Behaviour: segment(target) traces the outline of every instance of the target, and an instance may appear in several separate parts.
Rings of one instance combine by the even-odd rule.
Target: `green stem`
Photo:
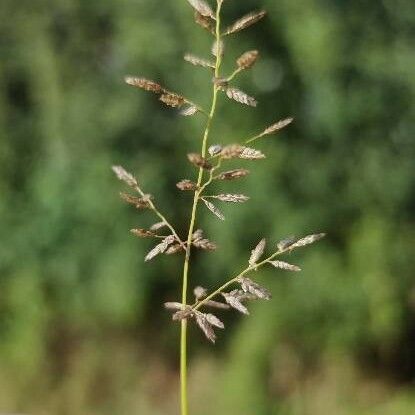
[[[186,251],[183,269],[182,294],[182,300],[183,310],[187,304],[188,279],[192,237],[194,231],[196,219],[197,208],[201,193],[200,188],[203,178],[203,170],[201,167],[198,174],[197,187],[194,196],[188,233],[187,240]],[[181,402],[181,415],[188,415],[187,379],[187,322],[184,318],[181,323],[180,358],[180,380]],[[201,156],[206,157],[208,141],[211,125],[215,114],[219,89],[214,84],[211,108],[206,125],[203,137]],[[221,35],[220,30],[220,14],[222,1],[218,0],[218,5],[216,11],[216,41],[220,42]],[[222,58],[219,53],[216,58],[215,71],[215,77],[219,78],[219,71]]]

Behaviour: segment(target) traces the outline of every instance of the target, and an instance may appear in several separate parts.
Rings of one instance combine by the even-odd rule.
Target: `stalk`
[[[182,300],[183,310],[187,304],[188,279],[191,250],[192,236],[194,231],[198,204],[202,190],[200,188],[203,178],[203,168],[200,168],[198,173],[197,188],[194,195],[190,221],[187,238],[186,250],[183,269],[182,286]],[[180,349],[180,381],[181,403],[181,415],[188,415],[187,379],[187,319],[182,319],[181,324]],[[211,107],[206,124],[203,136],[201,153],[203,157],[206,157],[208,141],[211,126],[216,110],[219,88],[213,83],[213,90]],[[221,39],[220,26],[220,13],[222,4],[222,0],[218,0],[216,12],[216,29],[215,34],[218,45]],[[221,63],[221,56],[219,52],[216,57],[215,68],[215,77],[219,78],[219,74]]]

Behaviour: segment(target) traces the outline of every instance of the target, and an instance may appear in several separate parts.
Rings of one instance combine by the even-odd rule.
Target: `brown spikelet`
[[[242,194],[218,194],[220,195],[213,196],[211,197],[221,201],[235,203],[243,203],[249,200],[249,197]]]
[[[196,66],[200,66],[206,68],[215,68],[215,64],[204,59],[198,57],[191,54],[187,54],[184,56],[184,60]]]
[[[144,238],[153,237],[157,235],[153,232],[149,230],[138,228],[134,229],[131,229],[130,232],[134,235],[141,238]]]
[[[212,314],[209,313],[204,315],[207,320],[211,325],[221,329],[224,329],[225,327],[223,323],[219,318]]]
[[[211,50],[212,55],[216,57],[220,57],[223,56],[224,52],[224,47],[225,49],[224,42],[221,40],[215,40],[213,43]]]
[[[295,265],[293,265],[283,261],[269,261],[271,265],[272,265],[276,268],[289,271],[297,272],[301,271],[301,268]]]
[[[271,299],[271,293],[265,288],[248,278],[244,277],[239,277],[238,281],[241,285],[243,291],[249,293],[253,294],[255,296],[259,299],[262,299],[267,300]]]
[[[265,129],[262,135],[269,135],[277,132],[284,128],[293,122],[294,119],[292,118],[287,118],[282,120],[281,120],[272,125]]]
[[[232,99],[240,103],[250,106],[255,107],[257,106],[257,102],[255,98],[251,97],[244,92],[237,88],[235,88],[231,87],[226,90],[226,93],[229,99]]]
[[[232,145],[228,145],[223,148],[220,154],[221,158],[226,159],[239,158],[244,149],[244,147],[238,144],[230,144]]]
[[[159,100],[168,106],[173,107],[180,107],[184,104],[186,103],[186,99],[182,96],[174,93],[166,92],[160,96]]]
[[[192,318],[194,317],[194,313],[191,307],[190,306],[186,306],[184,310],[180,310],[175,313],[172,315],[172,319],[175,321],[180,321],[186,319]]]
[[[126,171],[122,166],[112,166],[112,169],[116,175],[118,179],[124,182],[131,187],[136,188],[138,185],[138,183],[134,176]]]
[[[197,153],[189,153],[187,156],[189,161],[194,165],[197,167],[204,168],[202,169],[210,170],[212,167],[212,165],[204,158],[199,154]]]
[[[192,238],[192,243],[195,247],[206,250],[214,250],[217,248],[216,244],[203,237],[203,232],[200,228],[193,233]]]
[[[213,11],[209,5],[203,0],[187,0],[194,9],[201,15],[205,17],[209,17],[213,19],[215,19],[215,15]]]
[[[167,255],[171,255],[175,254],[184,250],[182,244],[178,243],[177,244],[171,245],[170,245],[164,253]]]
[[[196,310],[195,314],[196,322],[199,327],[203,332],[208,340],[212,342],[213,343],[215,343],[216,339],[216,335],[211,324],[206,317],[206,315]]]
[[[227,88],[229,83],[228,80],[228,79],[221,77],[214,77],[213,76],[212,81],[217,88],[222,91],[226,91]]]
[[[157,94],[162,92],[165,90],[159,84],[151,80],[139,77],[126,76],[124,79],[127,84],[137,88],[152,92],[157,93]]]
[[[196,114],[199,110],[195,105],[188,105],[180,111],[180,115],[185,116],[191,116]]]
[[[246,15],[239,19],[235,22],[229,27],[224,31],[226,35],[235,33],[247,28],[260,20],[266,15],[266,11],[262,10],[263,11],[256,12],[252,12]]]
[[[214,156],[222,152],[222,146],[217,144],[215,145],[213,145],[208,148],[208,153],[212,156]]]
[[[249,264],[250,266],[254,266],[263,254],[265,249],[266,243],[265,237],[264,239],[263,239],[259,242],[255,248],[251,251],[251,255],[249,260]]]
[[[237,60],[237,66],[241,69],[248,69],[252,67],[256,62],[259,56],[259,52],[256,50],[252,50],[246,52],[240,56]]]
[[[127,193],[121,192],[120,195],[121,199],[130,204],[133,205],[138,209],[145,209],[150,207],[149,201],[151,200],[152,196],[150,195],[145,195],[142,197],[138,197],[131,195]]]
[[[225,220],[225,218],[221,211],[212,203],[207,200],[204,198],[202,198],[202,200],[205,204],[208,209],[216,216],[221,220]]]
[[[175,237],[172,235],[168,235],[162,242],[157,245],[147,254],[145,258],[145,262],[147,262],[154,258],[156,256],[160,254],[165,252],[170,244],[171,244],[175,241]]]
[[[244,169],[240,168],[241,169],[236,169],[224,172],[220,174],[217,178],[220,180],[232,180],[244,177],[248,175],[249,174],[249,170]]]
[[[267,157],[260,151],[252,148],[247,147],[243,147],[243,149],[239,156],[240,159],[252,160],[263,159]]]
[[[183,191],[193,191],[197,189],[197,184],[187,179],[183,179],[185,180],[182,180],[176,184],[177,188],[178,188]]]
[[[209,31],[210,33],[215,34],[215,24],[213,20],[209,17],[204,16],[197,11],[195,11],[195,15],[194,16],[195,22],[205,29]]]
[[[248,315],[249,313],[248,309],[242,303],[239,298],[232,293],[224,293],[226,292],[222,293],[221,294],[229,305],[237,310],[242,313]]]

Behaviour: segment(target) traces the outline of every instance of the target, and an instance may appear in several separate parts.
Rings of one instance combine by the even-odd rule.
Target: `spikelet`
[[[144,195],[143,197],[139,197],[133,196],[127,193],[121,192],[120,195],[121,199],[122,199],[126,202],[134,206],[138,209],[145,209],[150,207],[149,201],[151,200],[151,195]]]
[[[213,145],[208,148],[208,153],[212,156],[214,156],[222,152],[222,146],[217,144],[215,145]]]
[[[198,325],[205,335],[207,339],[213,343],[215,343],[216,339],[216,336],[211,323],[210,323],[206,317],[206,315],[200,312],[196,311],[195,316],[197,325]]]
[[[184,249],[182,245],[183,244],[178,243],[177,244],[171,245],[170,245],[164,253],[164,254],[168,255],[172,255],[177,253],[183,251]]]
[[[186,306],[184,310],[180,310],[173,314],[172,316],[172,320],[175,321],[180,321],[186,319],[192,318],[194,317],[194,313],[191,307],[190,306]]]
[[[222,159],[226,159],[239,158],[244,149],[244,147],[238,144],[232,144],[224,147],[221,152],[220,155]]]
[[[217,199],[221,201],[235,203],[243,203],[249,200],[249,197],[242,194],[218,194],[220,195],[210,196],[213,198]]]
[[[192,238],[192,245],[193,245],[197,248],[205,250],[209,250],[212,251],[217,249],[217,248],[216,244],[207,239],[203,237],[203,233],[199,230],[201,233],[196,236],[195,237],[195,233]]]
[[[182,96],[175,93],[165,92],[160,96],[159,100],[168,106],[173,107],[180,107],[184,104],[186,103],[186,99]]]
[[[241,169],[236,169],[224,172],[220,174],[217,178],[220,180],[232,180],[244,177],[248,175],[249,173],[249,171],[245,169],[239,168]]]
[[[168,235],[162,242],[157,245],[147,254],[145,258],[145,262],[147,262],[154,258],[156,256],[160,254],[165,252],[170,244],[171,244],[175,241],[175,237],[172,235]]]
[[[180,111],[180,115],[185,116],[191,116],[196,114],[199,110],[195,105],[188,105]]]
[[[212,300],[207,300],[204,305],[208,307],[219,309],[227,310],[231,307],[227,304],[219,302]]]
[[[204,59],[198,57],[191,54],[187,54],[184,56],[184,60],[196,66],[200,66],[206,68],[215,68],[215,64]]]
[[[224,297],[224,298],[227,304],[228,304],[233,308],[244,314],[248,315],[249,313],[248,309],[242,303],[239,298],[232,293],[226,293],[224,292],[220,294]]]
[[[147,238],[156,236],[157,235],[153,232],[149,230],[138,228],[134,228],[136,229],[131,229],[130,232],[134,235],[141,238]]]
[[[196,300],[200,300],[206,297],[208,292],[206,288],[199,286],[198,286],[194,288],[193,292]]]
[[[224,47],[225,49],[224,42],[221,40],[215,40],[213,43],[211,50],[212,55],[216,57],[222,57],[224,53]]]
[[[136,188],[138,185],[138,183],[134,176],[126,171],[122,166],[112,166],[113,171],[116,175],[118,179],[124,182],[131,187]]]
[[[202,200],[205,204],[208,209],[216,216],[221,220],[225,220],[225,218],[221,211],[212,203],[207,200],[204,198],[202,198]]]
[[[293,265],[283,261],[269,261],[271,265],[272,265],[276,268],[278,268],[284,270],[295,272],[297,272],[301,271],[301,268],[295,265]]]
[[[225,30],[225,34],[227,35],[235,33],[245,29],[254,24],[260,20],[266,15],[266,11],[262,10],[263,11],[256,12],[252,12],[244,16],[236,21],[229,27]]]
[[[252,50],[246,52],[240,56],[237,60],[237,64],[238,68],[246,70],[247,69],[251,68],[256,62],[259,56],[259,52],[256,50]]]
[[[222,91],[226,91],[226,90],[228,86],[229,82],[227,78],[219,77],[214,77],[213,76],[212,81],[217,88]]]
[[[176,184],[177,188],[178,188],[183,191],[193,191],[197,189],[197,184],[187,179],[183,179],[185,180],[182,180]]]
[[[243,149],[239,156],[240,159],[252,160],[263,159],[267,157],[260,151],[252,148],[247,147],[243,147]]]
[[[272,125],[265,129],[261,135],[269,135],[277,132],[284,128],[293,122],[294,119],[292,118],[287,118],[282,120],[281,120]]]
[[[187,156],[189,161],[194,165],[197,167],[209,170],[212,168],[212,165],[204,158],[199,154],[197,153],[189,153]]]
[[[292,244],[289,248],[292,250],[297,248],[306,246],[315,243],[327,235],[324,233],[320,233],[318,234],[314,234],[306,236],[298,240]]]
[[[158,222],[154,224],[150,227],[150,231],[154,231],[154,232],[159,230],[162,229],[162,228],[167,226],[166,222],[162,221],[160,222]]]
[[[265,249],[266,243],[265,237],[264,239],[263,239],[259,242],[255,248],[251,251],[251,255],[249,260],[249,264],[251,267],[254,266],[263,254]]]
[[[243,291],[247,293],[251,293],[259,299],[270,300],[272,296],[270,292],[265,288],[248,278],[244,277],[239,277],[238,281],[241,285]]]
[[[213,19],[215,19],[215,15],[213,11],[209,5],[203,0],[187,0],[194,9],[201,15],[205,17],[209,17]]]
[[[155,93],[161,93],[165,90],[159,84],[151,80],[139,77],[126,76],[124,79],[127,84],[141,89]]]
[[[226,90],[226,93],[229,99],[232,99],[240,103],[250,106],[255,107],[257,106],[257,102],[255,98],[251,97],[244,92],[237,88],[236,88],[231,87]]]
[[[221,329],[224,329],[225,327],[222,321],[214,315],[209,313],[204,315],[207,320],[211,325]]]
[[[181,303],[175,302],[166,302],[165,304],[164,302],[164,307],[169,310],[181,310],[183,307]]]
[[[194,18],[196,23],[200,25],[202,27],[207,30],[212,34],[214,35],[215,33],[215,25],[214,21],[210,18],[202,15],[197,11],[195,11]]]
[[[277,247],[279,251],[284,251],[290,248],[297,240],[297,238],[291,236],[282,240],[277,243]]]

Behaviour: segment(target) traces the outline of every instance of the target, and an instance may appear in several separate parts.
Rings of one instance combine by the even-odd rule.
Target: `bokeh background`
[[[295,125],[257,144],[268,158],[249,167],[253,172],[247,179],[223,185],[222,190],[242,192],[253,197],[246,205],[222,207],[227,219],[223,224],[203,209],[199,225],[222,248],[213,253],[197,253],[192,266],[191,285],[213,286],[246,265],[250,250],[263,235],[273,244],[283,237],[325,230],[327,239],[288,258],[305,270],[298,276],[269,269],[257,278],[273,291],[274,301],[252,306],[250,316],[223,315],[227,328],[213,348],[196,329],[191,330],[190,363],[192,415],[225,414],[230,415],[413,414],[415,409],[415,221],[415,75],[415,3],[411,0],[226,0],[223,18],[229,23],[250,10],[264,7],[270,13],[262,23],[228,39],[225,71],[232,71],[235,58],[248,49],[259,48],[262,57],[255,68],[234,82],[261,102],[255,110],[221,98],[211,142],[231,143],[247,137],[285,116],[295,116]],[[135,239],[127,230],[155,222],[150,214],[140,214],[117,199],[122,186],[110,171],[111,164],[122,164],[138,176],[145,190],[155,195],[160,207],[184,234],[192,198],[174,188],[178,179],[195,177],[185,155],[199,148],[203,117],[184,118],[160,105],[154,97],[124,85],[124,74],[146,75],[208,107],[212,74],[182,61],[185,51],[209,57],[211,36],[193,22],[193,13],[186,0],[18,0],[2,0],[0,10],[0,412],[76,415],[129,414],[178,414],[178,328],[162,308],[163,301],[179,299],[181,258],[161,257],[146,265],[142,260],[152,243]]]

